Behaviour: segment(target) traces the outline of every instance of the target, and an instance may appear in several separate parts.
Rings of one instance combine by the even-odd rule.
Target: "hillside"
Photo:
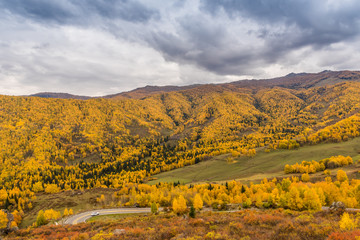
[[[159,94],[170,92],[174,92],[184,90],[195,88],[201,85],[188,85],[190,86],[185,86],[181,87],[177,86],[147,86],[139,88],[126,92],[124,92],[116,94],[104,96],[104,98],[121,99],[127,98],[131,98],[138,99],[150,96],[150,95]]]
[[[246,88],[255,89],[278,87],[293,89],[319,87],[332,85],[343,82],[350,81],[360,82],[360,71],[324,71],[319,73],[291,73],[285,76],[271,79],[249,80],[242,80],[229,83],[206,85],[193,85],[180,87],[174,86],[164,86],[160,87],[156,86],[148,86],[130,91],[106,96],[104,97],[117,99],[128,98],[136,98],[138,99],[150,96],[156,94],[201,88],[205,88],[215,86],[233,91],[238,88]]]
[[[243,183],[256,182],[260,182],[265,178],[271,179],[275,177],[279,179],[289,176],[284,173],[284,164],[291,164],[300,163],[303,161],[318,161],[325,158],[338,155],[351,156],[356,163],[360,160],[360,137],[341,143],[327,143],[309,146],[305,146],[299,149],[291,151],[284,149],[267,153],[263,151],[259,152],[253,157],[242,156],[232,158],[230,163],[228,160],[231,154],[220,155],[201,163],[165,172],[152,176],[153,180],[147,183],[152,184],[156,184],[160,182],[178,182],[187,184],[191,183],[212,182],[238,180]],[[343,168],[349,177],[355,177],[356,173],[360,170],[360,164],[354,164],[354,165]],[[311,175],[312,180],[318,180],[324,178],[324,172],[319,173]],[[333,171],[333,177],[335,178],[336,171]],[[297,177],[301,177],[300,173]]]
[[[28,96],[31,97],[35,97],[48,98],[52,98],[69,99],[77,99],[84,100],[89,99],[92,97],[84,96],[74,95],[66,93],[62,93],[46,92],[42,92],[40,93],[33,94]]]
[[[239,81],[228,84],[240,87],[250,88],[267,87],[275,87],[275,86],[293,89],[297,89],[306,88],[327,86],[332,85],[346,81],[353,81],[360,82],[360,71],[324,71],[319,73],[291,73],[283,77],[268,79],[256,80],[258,81],[249,80]]]
[[[238,83],[219,85],[204,85],[164,93],[150,94],[146,97],[115,99],[96,98],[87,100],[0,96],[0,161],[0,208],[14,209],[27,212],[32,209],[35,195],[44,192],[49,194],[67,190],[91,189],[99,187],[125,189],[128,184],[141,184],[150,177],[160,173],[200,163],[197,167],[231,154],[235,159],[250,159],[276,153],[278,149],[296,149],[309,145],[315,145],[328,142],[339,143],[360,136],[360,82],[347,80],[357,80],[357,72],[345,73],[324,72],[308,78],[306,74],[292,75],[281,80],[266,80],[276,85],[280,81],[283,86],[262,84],[261,80],[245,87]],[[266,157],[258,163],[263,165],[259,169],[273,164],[265,161],[274,161]],[[332,75],[343,76],[346,81],[337,84]],[[244,167],[239,160],[237,166],[240,170]],[[280,170],[282,164],[276,163]],[[219,176],[215,180],[225,179]]]
[[[259,89],[264,88],[280,87],[292,89],[298,89],[333,85],[342,82],[351,81],[360,82],[360,71],[324,71],[319,73],[291,73],[285,76],[271,79],[249,80],[242,80],[229,83],[219,84],[204,84],[206,85],[197,84],[185,86],[148,86],[142,87],[129,91],[104,96],[101,98],[112,99],[139,99],[151,96],[152,95],[174,92],[199,88],[206,88],[210,87],[210,89],[214,86],[226,89],[232,91],[241,88]],[[33,96],[47,98],[78,99],[86,100],[92,98],[87,96],[81,96],[64,93],[42,92],[43,93],[38,93],[28,96]]]

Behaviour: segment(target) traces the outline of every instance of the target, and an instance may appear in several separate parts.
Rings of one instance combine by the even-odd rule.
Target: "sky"
[[[99,96],[121,92],[148,85],[188,85],[198,83],[219,83],[247,79],[258,79],[282,76],[292,72],[319,72],[325,70],[359,70],[360,50],[360,4],[355,0],[175,0],[0,0],[0,94],[13,95],[24,95],[40,92],[65,92],[78,95]]]

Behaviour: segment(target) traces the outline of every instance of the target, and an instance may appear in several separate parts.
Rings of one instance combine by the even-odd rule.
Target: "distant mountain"
[[[75,99],[86,100],[91,98],[92,97],[84,96],[74,95],[66,93],[62,93],[48,92],[42,92],[40,93],[33,94],[28,96],[33,97],[50,98],[71,99]]]
[[[293,89],[299,89],[303,88],[307,89],[312,87],[329,86],[334,85],[341,82],[350,81],[360,82],[360,71],[329,71],[327,70],[319,73],[291,73],[285,76],[271,79],[251,80],[241,80],[229,83],[217,84],[198,84],[180,87],[178,86],[147,86],[130,91],[106,96],[104,98],[118,99],[129,98],[133,98],[138,99],[150,96],[156,94],[160,94],[170,92],[174,92],[193,89],[194,90],[203,92],[215,90],[214,88],[226,90],[235,90],[239,88],[261,89],[265,88],[278,87]]]
[[[199,84],[194,84],[196,85],[182,86],[147,86],[139,88],[126,92],[104,96],[104,98],[120,99],[125,98],[132,98],[137,99],[149,96],[154,94],[158,94],[178,91],[192,89],[202,85]]]
[[[285,76],[271,79],[253,80],[243,80],[234,82],[227,84],[223,84],[228,87],[229,85],[244,88],[261,88],[276,87],[274,86],[292,89],[298,89],[303,88],[307,89],[313,87],[330,86],[342,82],[347,81],[351,81],[360,82],[360,71],[329,71],[328,70],[318,73],[291,73]]]
[[[264,88],[281,87],[291,89],[306,89],[316,87],[330,86],[345,81],[351,81],[360,82],[360,71],[329,71],[328,70],[318,73],[291,73],[285,76],[271,79],[249,80],[241,80],[229,83],[215,84],[197,84],[185,86],[147,86],[124,92],[104,96],[100,98],[115,99],[139,99],[158,94],[188,90],[196,89],[196,91],[206,92],[208,90],[212,91],[215,88],[219,89],[236,91],[236,89],[241,89],[246,88],[254,90],[259,90]],[[43,92],[35,94],[29,96],[48,98],[77,99],[85,100],[92,98],[88,96],[81,96],[64,93]]]

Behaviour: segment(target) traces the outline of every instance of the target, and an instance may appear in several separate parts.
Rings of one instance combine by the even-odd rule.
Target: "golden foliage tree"
[[[182,214],[186,212],[187,211],[187,207],[185,198],[184,198],[181,194],[178,198],[173,200],[172,208],[173,208],[174,213],[178,214]]]
[[[337,179],[339,182],[343,182],[348,180],[348,178],[346,172],[342,170],[338,170],[337,173]]]
[[[339,220],[339,225],[341,229],[346,230],[352,230],[356,228],[357,228],[357,221],[350,217],[350,216],[346,211],[342,216],[340,222]]]
[[[3,211],[0,210],[0,229],[6,228],[8,223],[8,221],[7,214]]]
[[[194,202],[193,204],[194,208],[198,211],[202,209],[203,207],[203,201],[200,195],[201,194],[196,194],[194,198]]]

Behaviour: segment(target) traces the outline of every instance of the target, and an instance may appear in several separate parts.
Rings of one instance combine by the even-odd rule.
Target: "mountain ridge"
[[[215,83],[200,84],[196,84],[184,86],[164,85],[166,86],[154,86],[148,85],[144,87],[140,87],[133,90],[98,97],[82,96],[65,93],[49,92],[42,92],[33,94],[27,96],[34,97],[50,98],[73,99],[85,100],[93,98],[118,99],[139,99],[157,94],[187,90],[198,88],[203,88],[210,85],[228,89],[241,88],[246,88],[258,90],[262,88],[281,87],[292,89],[308,88],[332,85],[346,81],[353,81],[360,82],[360,71],[351,71],[347,70],[339,71],[332,71],[327,70],[317,73],[290,73],[285,76],[267,79],[257,79],[247,80],[249,79],[235,81],[227,83],[213,84]]]
[[[85,96],[75,95],[67,93],[55,92],[40,92],[33,94],[27,96],[31,97],[35,97],[48,98],[52,98],[69,99],[73,99],[86,100],[91,98],[93,97]]]

